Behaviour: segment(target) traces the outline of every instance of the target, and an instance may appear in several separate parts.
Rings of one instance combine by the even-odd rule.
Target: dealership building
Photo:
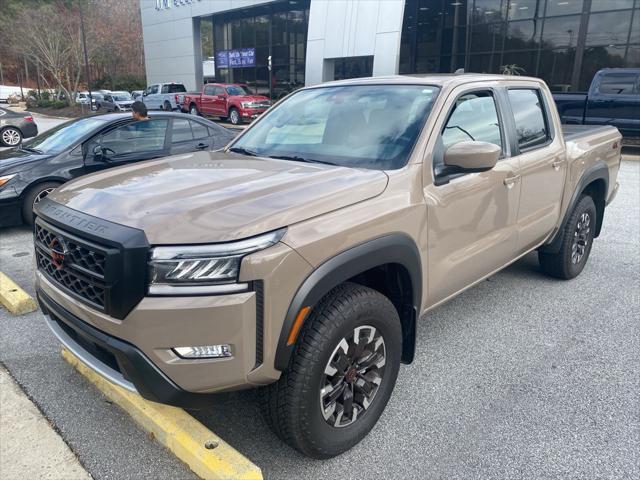
[[[640,0],[141,0],[141,8],[147,78],[148,83],[176,81],[193,90],[210,81],[244,83],[259,92],[277,98],[298,87],[336,79],[394,74],[447,73],[462,68],[469,72],[505,72],[542,77],[555,91],[582,91],[587,89],[595,71],[607,67],[640,67]]]

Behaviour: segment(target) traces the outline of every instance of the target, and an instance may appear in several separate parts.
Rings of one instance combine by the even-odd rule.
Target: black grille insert
[[[107,286],[105,280],[107,260],[107,251],[94,244],[80,240],[71,235],[53,228],[39,221],[35,226],[35,236],[36,258],[38,269],[60,287],[99,310],[105,311]],[[56,252],[63,254],[56,257]]]

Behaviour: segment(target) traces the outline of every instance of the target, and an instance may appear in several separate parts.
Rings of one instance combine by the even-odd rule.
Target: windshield
[[[49,130],[29,141],[23,143],[23,148],[36,150],[48,154],[56,154],[73,145],[85,135],[100,126],[105,124],[103,120],[92,118],[85,118],[71,121]]]
[[[285,157],[290,160],[330,163],[348,167],[387,170],[400,168],[406,164],[409,155],[439,91],[438,87],[425,85],[362,85],[352,86],[321,87],[297,92],[272,110],[268,111],[264,117],[233,144],[231,150],[243,150],[252,154],[269,157]]]
[[[244,87],[240,86],[232,85],[234,86],[230,86],[226,87],[226,90],[229,96],[234,96],[250,95],[250,92],[246,89]]]
[[[126,92],[117,92],[119,93],[114,93],[113,92],[112,97],[114,101],[127,101],[132,100],[132,95]]]

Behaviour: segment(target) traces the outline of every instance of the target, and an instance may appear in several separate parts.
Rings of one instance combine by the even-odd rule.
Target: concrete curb
[[[16,315],[22,315],[37,310],[37,305],[33,298],[22,289],[5,274],[0,271],[0,302],[12,313]]]
[[[61,351],[63,358],[100,390],[103,394],[129,414],[142,428],[149,432],[178,458],[189,466],[194,473],[205,480],[259,480],[263,478],[261,469],[221,439],[182,409],[145,400],[139,395],[128,391],[108,381],[85,365],[67,349]]]

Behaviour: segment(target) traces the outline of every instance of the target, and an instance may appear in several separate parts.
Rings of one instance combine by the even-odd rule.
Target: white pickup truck
[[[181,94],[185,93],[186,89],[184,85],[180,83],[175,83],[166,83],[152,84],[145,89],[142,95],[142,100],[149,110],[157,110],[172,111],[181,108],[178,98]]]

